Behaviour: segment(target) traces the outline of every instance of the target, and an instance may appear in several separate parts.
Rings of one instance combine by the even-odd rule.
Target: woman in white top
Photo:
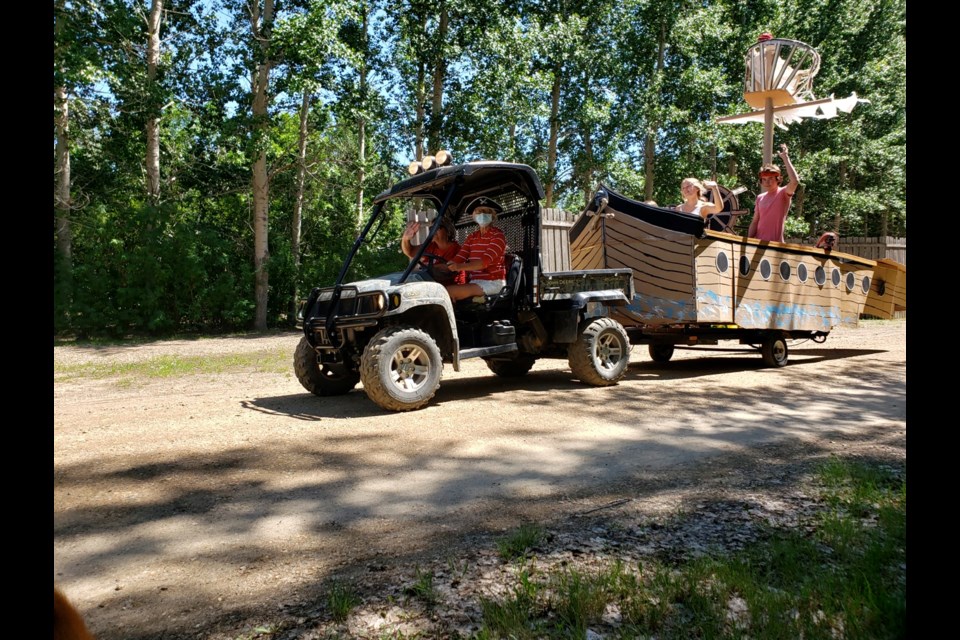
[[[706,181],[702,182],[696,178],[688,177],[681,182],[681,193],[683,197],[683,202],[675,208],[676,210],[701,216],[705,219],[711,214],[720,213],[723,209],[723,200],[716,181]],[[713,192],[713,202],[708,202],[705,198],[708,188]]]

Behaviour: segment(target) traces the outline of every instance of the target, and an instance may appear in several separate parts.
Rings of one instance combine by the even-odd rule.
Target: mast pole
[[[764,119],[764,135],[763,137],[762,164],[768,164],[772,163],[773,145],[773,128],[774,124],[773,119],[773,101],[771,97],[765,98]]]

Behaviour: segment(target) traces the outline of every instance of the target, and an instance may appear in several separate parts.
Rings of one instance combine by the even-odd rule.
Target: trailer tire
[[[536,359],[532,356],[527,354],[523,354],[511,359],[504,359],[484,358],[489,369],[497,376],[511,378],[524,376],[530,371],[534,364]]]
[[[356,386],[360,379],[360,373],[344,364],[320,363],[316,351],[304,336],[297,345],[294,356],[294,368],[297,379],[306,390],[320,397],[346,394]]]
[[[670,361],[675,351],[674,345],[670,344],[664,344],[650,343],[648,347],[649,354],[652,360],[659,363],[665,363]]]
[[[382,408],[395,411],[407,411],[421,408],[428,403],[438,389],[443,365],[441,354],[435,340],[423,330],[409,326],[394,326],[383,329],[372,338],[365,348],[361,358],[360,377],[368,397]]]
[[[761,353],[764,363],[770,367],[784,367],[788,362],[788,347],[785,339],[782,335],[765,336],[761,345]]]
[[[585,320],[580,325],[577,341],[568,348],[569,365],[575,376],[585,383],[596,386],[607,386],[615,384],[625,375],[628,367],[631,347],[627,333],[620,323],[610,318],[603,317]]]

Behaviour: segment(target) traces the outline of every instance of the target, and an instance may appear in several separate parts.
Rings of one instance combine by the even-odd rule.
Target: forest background
[[[744,54],[762,32],[811,44],[823,58],[812,88],[817,97],[857,95],[870,101],[832,120],[807,120],[775,132],[775,144],[786,143],[805,187],[788,217],[787,236],[811,238],[828,229],[859,236],[906,236],[906,1],[898,0],[346,0],[54,0],[54,336],[94,337],[265,329],[294,323],[298,301],[314,286],[330,284],[371,209],[372,198],[405,175],[406,163],[443,148],[452,151],[455,162],[490,158],[529,164],[539,173],[547,194],[543,206],[579,211],[599,182],[633,198],[676,204],[682,177],[713,178],[726,187],[746,186],[739,205],[752,210],[762,150],[762,125],[717,125],[716,118],[749,110],[743,99]],[[406,262],[398,247],[404,212],[394,211],[382,244],[365,246],[357,258],[361,275],[387,272]]]

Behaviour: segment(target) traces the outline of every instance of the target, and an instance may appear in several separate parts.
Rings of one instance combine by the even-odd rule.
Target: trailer
[[[906,308],[906,271],[903,265],[887,260],[876,261],[833,250],[797,244],[757,240],[708,228],[709,223],[699,216],[634,201],[602,185],[569,230],[572,269],[630,268],[634,276],[634,295],[627,305],[612,310],[611,316],[624,326],[632,344],[646,344],[653,361],[669,362],[676,347],[695,347],[732,341],[760,352],[766,365],[782,368],[788,361],[788,341],[802,339],[824,342],[832,329],[842,325],[856,325],[863,313],[885,319]]]

